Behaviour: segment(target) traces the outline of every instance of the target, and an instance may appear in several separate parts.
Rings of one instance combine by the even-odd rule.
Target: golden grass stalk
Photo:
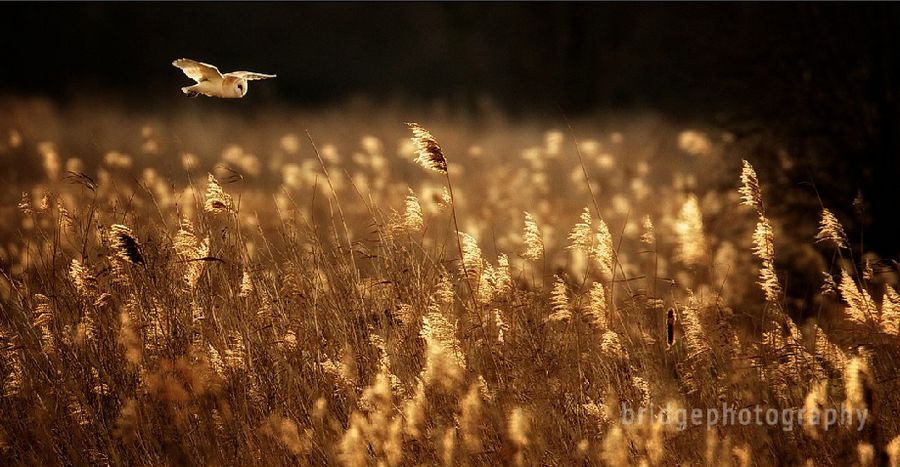
[[[753,207],[759,212],[764,212],[761,190],[756,171],[748,161],[742,159],[742,169],[740,177],[741,182],[741,186],[738,191],[741,197],[742,204]]]
[[[778,321],[784,321],[792,330],[792,335],[797,334],[793,331],[796,327],[790,319],[783,312],[781,301],[782,290],[775,267],[774,233],[764,208],[761,190],[755,171],[748,161],[744,160],[741,176],[742,186],[739,191],[742,197],[743,204],[754,207],[759,218],[753,235],[753,253],[761,259],[758,283],[765,295],[769,307],[775,314]]]
[[[601,217],[598,221],[598,226],[596,230],[594,245],[589,255],[598,265],[602,274],[612,277],[614,264],[614,251],[612,238],[607,225]]]
[[[462,275],[468,279],[479,281],[484,266],[484,262],[481,250],[475,238],[466,233],[460,233],[459,236],[462,246]]]
[[[96,279],[90,272],[89,268],[85,266],[77,259],[73,259],[70,264],[69,272],[69,276],[76,290],[83,298],[90,299],[94,298],[97,286]]]
[[[649,408],[651,403],[651,394],[650,385],[648,381],[644,378],[640,376],[632,376],[632,384],[637,391],[640,396],[640,407]]]
[[[505,336],[508,331],[509,327],[505,320],[504,320],[502,312],[499,308],[492,309],[492,315],[495,325],[497,329],[497,342],[501,343],[501,344],[505,342]]]
[[[594,239],[592,233],[592,217],[589,208],[585,207],[580,216],[579,220],[572,229],[569,234],[568,239],[570,243],[567,248],[581,251],[586,254],[589,254],[592,248]]]
[[[405,200],[402,225],[404,231],[412,233],[421,233],[424,229],[424,219],[421,206],[418,199],[411,189]]]
[[[227,369],[224,361],[217,349],[210,344],[207,344],[206,349],[206,356],[209,362],[211,368],[218,377],[225,379],[227,376]]]
[[[368,336],[370,344],[378,350],[379,371],[385,375],[390,383],[390,388],[392,392],[397,394],[399,397],[403,397],[403,387],[401,381],[392,371],[391,359],[388,353],[387,346],[383,338],[371,330]]]
[[[19,354],[10,352],[5,359],[5,365],[7,374],[2,382],[3,398],[9,398],[19,396],[24,388],[26,377],[25,368]]]
[[[767,218],[761,216],[755,228],[753,236],[753,245],[752,252],[765,263],[774,261],[775,256],[774,245],[774,232]]]
[[[580,216],[579,220],[571,230],[568,238],[570,242],[568,249],[578,250],[586,255],[597,264],[602,274],[609,276],[612,274],[614,255],[612,240],[608,227],[601,217],[598,222],[598,226],[595,233],[593,226],[593,220],[589,208],[585,207]]]
[[[417,155],[415,162],[422,167],[445,175],[448,173],[448,168],[447,161],[440,146],[432,134],[417,123],[406,123],[413,134],[412,140],[416,148]]]
[[[589,305],[587,312],[591,322],[598,330],[605,331],[608,327],[608,319],[607,315],[608,309],[608,305],[604,286],[600,282],[596,282],[591,287],[589,294]]]
[[[598,403],[589,399],[589,402],[583,404],[581,408],[588,417],[599,427],[605,427],[610,421],[609,410],[602,402]]]
[[[453,305],[455,298],[455,291],[449,277],[445,274],[443,274],[434,289],[434,294],[435,304],[439,307],[447,308]]]
[[[890,335],[897,335],[900,331],[900,297],[893,287],[886,285],[881,308],[880,325],[883,332]]]
[[[498,266],[494,268],[493,281],[496,296],[504,297],[513,292],[514,288],[508,255],[501,253],[497,260]]]
[[[567,321],[571,319],[572,315],[571,307],[569,301],[567,286],[564,280],[557,275],[555,279],[554,285],[550,295],[550,303],[552,312],[547,319],[550,321]]]
[[[223,361],[226,367],[235,370],[247,370],[247,355],[244,336],[237,330],[228,331],[228,344],[224,352]]]
[[[426,345],[426,361],[423,378],[426,384],[438,383],[450,387],[462,378],[462,373],[466,366],[466,358],[456,334],[456,325],[451,322],[437,309],[431,309],[424,315],[420,334]]]
[[[481,304],[489,304],[493,299],[497,292],[496,275],[496,270],[491,264],[486,261],[483,264],[483,269],[479,276],[477,291],[477,302]]]
[[[816,242],[830,241],[837,248],[847,248],[848,246],[846,234],[843,227],[834,214],[826,208],[822,210],[819,230],[815,236]]]
[[[601,351],[610,358],[623,360],[627,358],[628,356],[627,352],[623,346],[620,337],[615,331],[607,330],[600,336],[601,344]]]
[[[174,238],[174,249],[183,263],[183,279],[190,289],[195,288],[203,272],[205,264],[205,259],[209,257],[210,253],[210,237],[208,236],[200,241],[195,234],[192,223],[186,219],[182,219],[181,226]]]
[[[842,297],[847,304],[846,313],[848,318],[861,324],[865,324],[874,318],[874,314],[877,309],[875,303],[869,293],[854,280],[846,270],[842,269],[841,281],[839,288]]]
[[[115,224],[110,227],[110,234],[111,246],[116,257],[123,262],[128,262],[138,265],[143,265],[145,262],[141,245],[137,237],[129,227],[119,224]]]
[[[35,302],[32,325],[39,330],[41,334],[40,341],[42,351],[46,354],[53,354],[57,351],[56,344],[56,337],[51,329],[51,324],[54,319],[53,306],[48,296],[38,293],[33,296]]]
[[[835,369],[842,372],[845,368],[849,359],[843,350],[829,340],[825,332],[817,326],[815,333],[815,340],[814,345],[816,355],[820,356]]]
[[[691,293],[686,304],[682,309],[682,320],[684,331],[684,338],[690,356],[696,356],[710,351],[708,340],[701,323],[700,314],[700,308],[695,296]]]
[[[765,295],[766,301],[772,304],[778,303],[782,295],[782,291],[777,274],[772,263],[773,262],[764,262],[760,269],[758,282],[762,289]]]
[[[456,241],[463,269],[467,271],[466,256],[462,242],[460,229],[456,211],[456,204],[449,172],[447,161],[440,146],[430,132],[416,123],[407,123],[413,134],[412,141],[417,150],[416,162],[425,169],[434,171],[443,174],[447,182],[446,188],[449,195],[451,214],[457,236]],[[467,273],[465,283],[471,293],[474,307],[478,306],[475,296],[475,286],[469,282],[469,277]]]
[[[537,223],[533,215],[526,211],[524,213],[525,218],[524,223],[524,232],[523,236],[524,250],[520,256],[528,260],[538,260],[544,255],[544,246],[541,234]]]
[[[226,193],[214,175],[208,173],[208,181],[207,190],[205,196],[204,211],[213,214],[221,214],[235,211],[232,197]]]
[[[38,293],[33,296],[34,303],[33,316],[34,316],[32,324],[35,328],[40,328],[49,326],[54,317],[52,304],[50,298],[43,294]]]

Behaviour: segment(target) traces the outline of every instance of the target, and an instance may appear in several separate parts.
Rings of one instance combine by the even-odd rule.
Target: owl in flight
[[[244,71],[237,71],[221,74],[216,66],[184,58],[172,61],[173,66],[179,68],[190,78],[197,82],[193,85],[181,88],[182,92],[192,97],[202,94],[210,97],[231,98],[242,98],[248,91],[248,81],[275,78],[274,74],[266,74]]]

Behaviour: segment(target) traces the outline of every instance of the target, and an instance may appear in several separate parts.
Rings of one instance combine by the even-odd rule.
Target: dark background
[[[898,253],[894,224],[897,177],[900,173],[900,107],[897,94],[900,90],[900,6],[891,4],[606,4],[342,3],[328,4],[146,3],[136,4],[0,4],[0,38],[2,42],[0,95],[35,95],[52,97],[61,105],[87,94],[108,95],[140,107],[163,108],[181,98],[176,89],[190,82],[169,64],[182,56],[214,63],[224,71],[244,69],[278,74],[278,79],[252,88],[247,105],[325,106],[359,95],[378,100],[414,103],[440,101],[476,111],[488,102],[513,116],[563,110],[570,114],[644,108],[730,130],[750,148],[747,157],[759,161],[763,171],[778,172],[775,151],[789,151],[799,162],[799,173],[819,187],[828,205],[843,214],[853,232],[867,226],[866,243],[888,257]],[[855,213],[851,203],[862,192],[867,212]]]
[[[517,110],[562,105],[574,111],[604,106],[650,106],[676,110],[729,110],[729,106],[751,104],[764,94],[783,100],[785,87],[797,80],[809,80],[811,86],[838,84],[816,82],[834,78],[817,75],[815,68],[820,60],[851,69],[858,64],[879,65],[877,55],[896,51],[890,36],[897,27],[898,7],[889,5],[649,4],[603,4],[341,3],[200,3],[72,4],[5,4],[0,7],[0,33],[6,72],[0,80],[0,90],[48,93],[63,97],[84,92],[86,88],[140,93],[166,91],[185,80],[169,66],[173,58],[185,56],[219,65],[223,71],[245,68],[278,73],[277,97],[301,104],[321,104],[359,93],[376,97],[445,98],[472,102],[489,95],[505,107]]]

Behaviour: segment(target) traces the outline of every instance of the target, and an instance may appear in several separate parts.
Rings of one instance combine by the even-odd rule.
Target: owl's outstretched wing
[[[172,63],[175,67],[179,68],[190,78],[199,83],[205,81],[220,80],[224,77],[215,66],[189,59],[182,58],[173,61]]]
[[[233,76],[247,80],[260,80],[274,78],[277,76],[273,74],[267,74],[245,71],[235,71],[231,72],[225,74],[229,76]]]

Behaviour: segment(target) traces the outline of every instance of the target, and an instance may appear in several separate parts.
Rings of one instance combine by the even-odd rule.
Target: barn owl
[[[197,84],[181,88],[182,92],[192,97],[202,94],[210,97],[231,98],[242,98],[248,91],[248,81],[275,78],[276,75],[265,74],[245,71],[237,71],[221,74],[216,66],[184,58],[172,61],[173,66],[179,68],[190,78],[195,80]]]

